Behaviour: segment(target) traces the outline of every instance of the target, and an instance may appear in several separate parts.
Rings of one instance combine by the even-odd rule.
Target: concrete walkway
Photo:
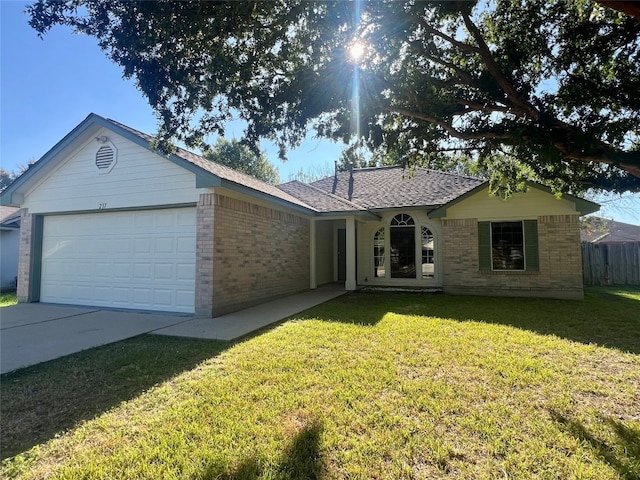
[[[286,297],[238,312],[215,318],[195,318],[189,315],[180,315],[113,310],[96,308],[33,303],[0,308],[0,374],[88,349],[148,333],[173,336],[226,340],[238,338],[345,293],[343,285],[330,285],[299,294]]]
[[[285,297],[250,308],[215,318],[197,318],[175,325],[153,331],[152,333],[162,335],[212,339],[225,340],[231,340],[235,339],[317,305],[337,297],[345,293],[343,285],[333,284],[323,286],[313,290],[290,296]]]

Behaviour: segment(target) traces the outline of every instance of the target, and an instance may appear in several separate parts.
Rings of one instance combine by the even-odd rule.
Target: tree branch
[[[472,21],[467,11],[467,5],[463,2],[458,1],[458,6],[466,27],[477,43],[479,47],[478,52],[486,66],[488,70],[512,103],[516,108],[515,113],[522,115],[528,116],[536,120],[540,117],[540,112],[528,102],[522,99],[517,91],[502,72],[494,58],[479,29]]]
[[[445,34],[434,28],[423,18],[419,18],[419,22],[422,27],[429,33],[436,36],[441,38],[451,44],[459,48],[464,51],[472,53],[480,53],[480,49],[477,47],[457,40]]]
[[[400,107],[390,107],[387,109],[391,112],[406,116],[412,118],[425,121],[440,127],[453,137],[463,140],[503,139],[508,139],[512,138],[512,134],[492,132],[481,132],[469,133],[460,131],[456,129],[448,123],[442,120],[424,113],[411,111]]]
[[[506,113],[504,114],[510,113],[510,109],[507,107],[487,103],[483,104],[478,102],[457,97],[453,99],[456,103],[469,107],[468,111],[482,111],[486,113],[495,113],[493,112]]]

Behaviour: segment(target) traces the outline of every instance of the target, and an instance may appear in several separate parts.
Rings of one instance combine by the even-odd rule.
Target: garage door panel
[[[131,276],[130,269],[131,265],[128,263],[113,263],[113,278],[115,281],[124,280],[128,280]]]
[[[128,306],[131,302],[131,293],[129,288],[115,287],[112,289],[113,301],[114,306],[123,307]]]
[[[154,280],[175,280],[174,273],[174,264],[155,264]]]
[[[114,277],[113,267],[113,263],[95,263],[95,274],[96,280],[108,280]]]
[[[43,251],[41,301],[46,302],[193,313],[194,309],[195,267],[195,208],[150,211],[112,212],[45,217]]]
[[[191,268],[193,267],[189,264],[177,264],[176,267],[176,280],[179,281],[185,281],[183,282],[189,281],[192,275]]]
[[[161,238],[155,239],[154,252],[157,254],[170,254],[172,255],[176,253],[175,244],[175,239],[171,238]]]

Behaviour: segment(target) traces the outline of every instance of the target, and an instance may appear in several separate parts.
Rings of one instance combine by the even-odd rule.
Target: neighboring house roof
[[[413,169],[407,169],[401,166],[355,169],[338,173],[334,176],[328,177],[312,183],[310,185],[325,193],[334,195],[367,209],[379,209],[422,206],[436,207],[447,203],[484,183],[480,180],[447,173],[439,172],[420,167]]]
[[[4,229],[18,229],[20,226],[21,214],[19,208],[7,206],[0,206],[0,227]]]
[[[592,221],[585,222],[588,227],[581,229],[581,241],[591,243],[613,243],[640,242],[640,226],[616,221],[599,217],[592,217]]]

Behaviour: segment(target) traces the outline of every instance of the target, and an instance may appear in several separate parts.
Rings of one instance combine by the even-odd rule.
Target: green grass
[[[17,297],[16,293],[4,293],[0,294],[0,307],[10,306],[13,305],[17,304]]]
[[[274,328],[235,344],[144,336],[1,376],[3,475],[8,478],[237,479],[358,478],[455,478],[478,479],[513,478],[636,479],[640,477],[640,289],[590,289],[584,302],[407,294],[351,294],[314,308]]]

